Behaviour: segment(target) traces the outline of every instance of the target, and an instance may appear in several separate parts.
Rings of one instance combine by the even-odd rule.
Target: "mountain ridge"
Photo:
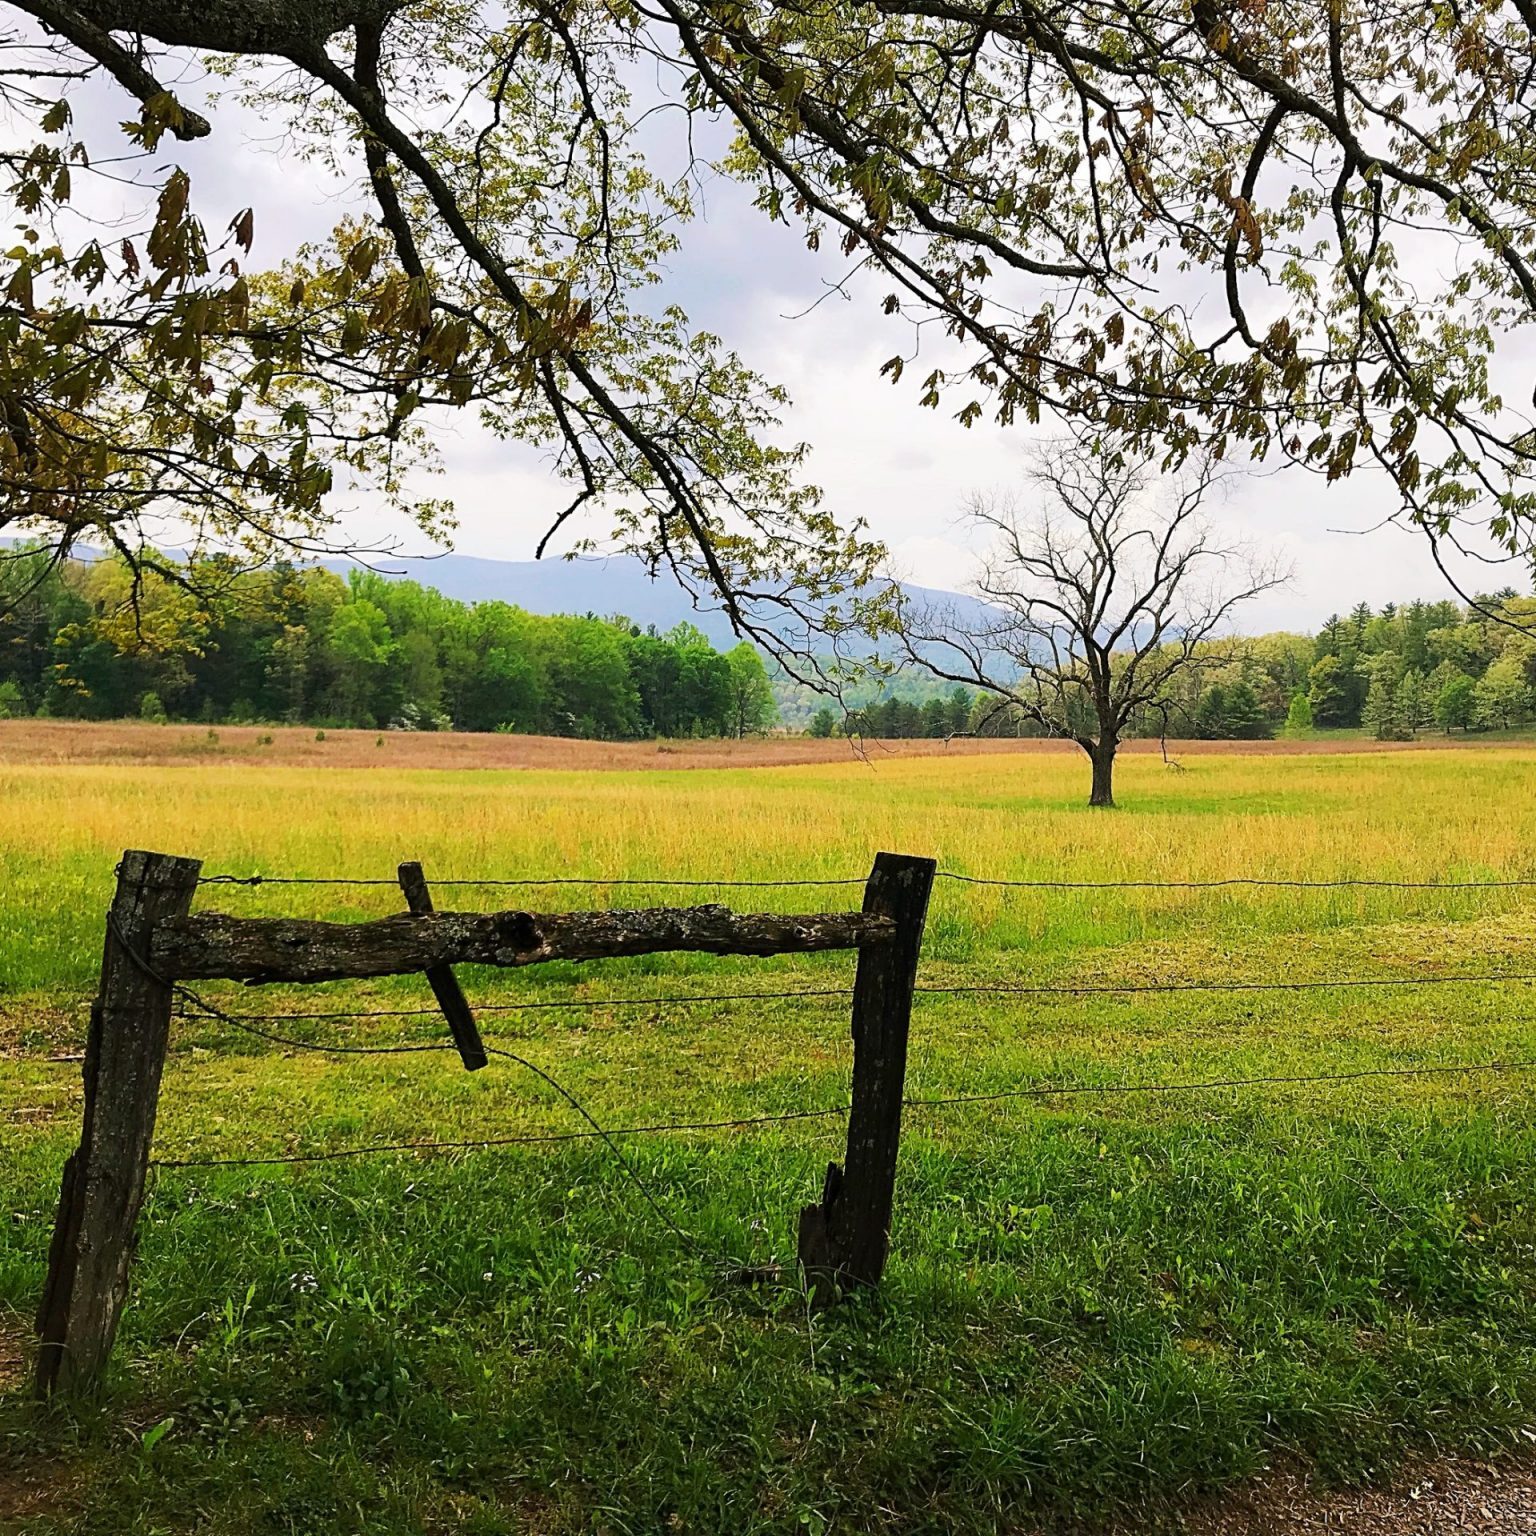
[[[726,615],[717,607],[696,607],[685,590],[667,576],[652,576],[638,557],[619,555],[531,561],[508,561],[451,552],[439,556],[394,557],[373,564],[337,557],[316,562],[343,575],[353,569],[369,569],[392,579],[413,580],[463,602],[503,601],[537,614],[593,613],[599,616],[622,616],[639,625],[665,631],[680,622],[692,623],[717,646],[735,644],[736,636]],[[994,610],[968,595],[900,582],[901,590],[913,601],[951,606],[965,618],[981,618]]]

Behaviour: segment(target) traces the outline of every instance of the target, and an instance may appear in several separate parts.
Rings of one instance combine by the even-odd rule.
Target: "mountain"
[[[538,614],[622,615],[642,627],[653,625],[662,632],[685,620],[697,627],[718,647],[735,643],[729,621],[717,607],[694,608],[687,593],[668,576],[651,577],[642,561],[630,556],[534,561],[504,561],[451,553],[434,557],[385,558],[369,567],[388,577],[410,579],[464,602],[499,600]],[[965,622],[983,622],[991,610],[977,599],[936,589],[907,585],[902,589],[915,604],[951,606]],[[324,560],[327,567],[342,574],[358,566],[348,559]]]
[[[632,556],[586,557],[573,560],[507,561],[450,553],[434,556],[389,556],[366,562],[337,557],[316,562],[342,575],[364,567],[388,578],[412,580],[466,603],[498,600],[540,615],[570,614],[624,617],[638,625],[665,631],[686,620],[700,630],[718,647],[726,648],[737,642],[726,616],[714,604],[696,608],[685,591],[668,576],[651,577],[642,561]],[[981,628],[996,612],[975,597],[903,583],[903,591],[918,609],[929,605],[953,610],[963,626]],[[87,561],[103,558],[101,550],[78,544],[72,551],[73,558]],[[22,542],[0,537],[0,547]],[[785,624],[784,634],[791,634],[793,626]]]

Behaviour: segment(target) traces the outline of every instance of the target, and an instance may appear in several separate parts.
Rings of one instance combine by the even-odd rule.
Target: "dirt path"
[[[1315,1492],[1299,1474],[1280,1473],[1234,1495],[1229,1494],[1190,1515],[1185,1528],[1189,1536],[1422,1536],[1476,1531],[1481,1536],[1525,1536],[1536,1531],[1536,1458],[1493,1465],[1452,1460],[1419,1467],[1387,1491]]]

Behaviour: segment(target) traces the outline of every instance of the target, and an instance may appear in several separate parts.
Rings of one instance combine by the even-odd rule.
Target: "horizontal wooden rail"
[[[520,911],[407,913],[372,921],[347,924],[296,919],[235,917],[213,912],[173,917],[156,924],[149,939],[149,967],[167,979],[220,979],[301,983],[415,973],[458,963],[516,967],[551,961],[575,961],[673,951],[758,955],[858,948],[891,940],[897,925],[889,916],[860,913],[792,915],[735,913],[720,904],[695,907],[543,914]]]

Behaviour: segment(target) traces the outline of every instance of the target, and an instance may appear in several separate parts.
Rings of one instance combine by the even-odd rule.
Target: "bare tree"
[[[1092,761],[1091,806],[1113,806],[1113,767],[1120,743],[1137,715],[1164,710],[1175,675],[1228,660],[1213,643],[1238,605],[1286,582],[1289,574],[1217,539],[1200,512],[1218,474],[1214,459],[1201,459],[1174,482],[1157,479],[1151,461],[1128,461],[1083,438],[1049,446],[1038,453],[1028,478],[1043,502],[1037,513],[1010,497],[973,499],[968,512],[995,540],[974,592],[996,617],[962,616],[954,607],[905,608],[900,632],[907,659],[936,675],[995,695],[998,712],[1013,707],[1048,733],[1075,742]]]

